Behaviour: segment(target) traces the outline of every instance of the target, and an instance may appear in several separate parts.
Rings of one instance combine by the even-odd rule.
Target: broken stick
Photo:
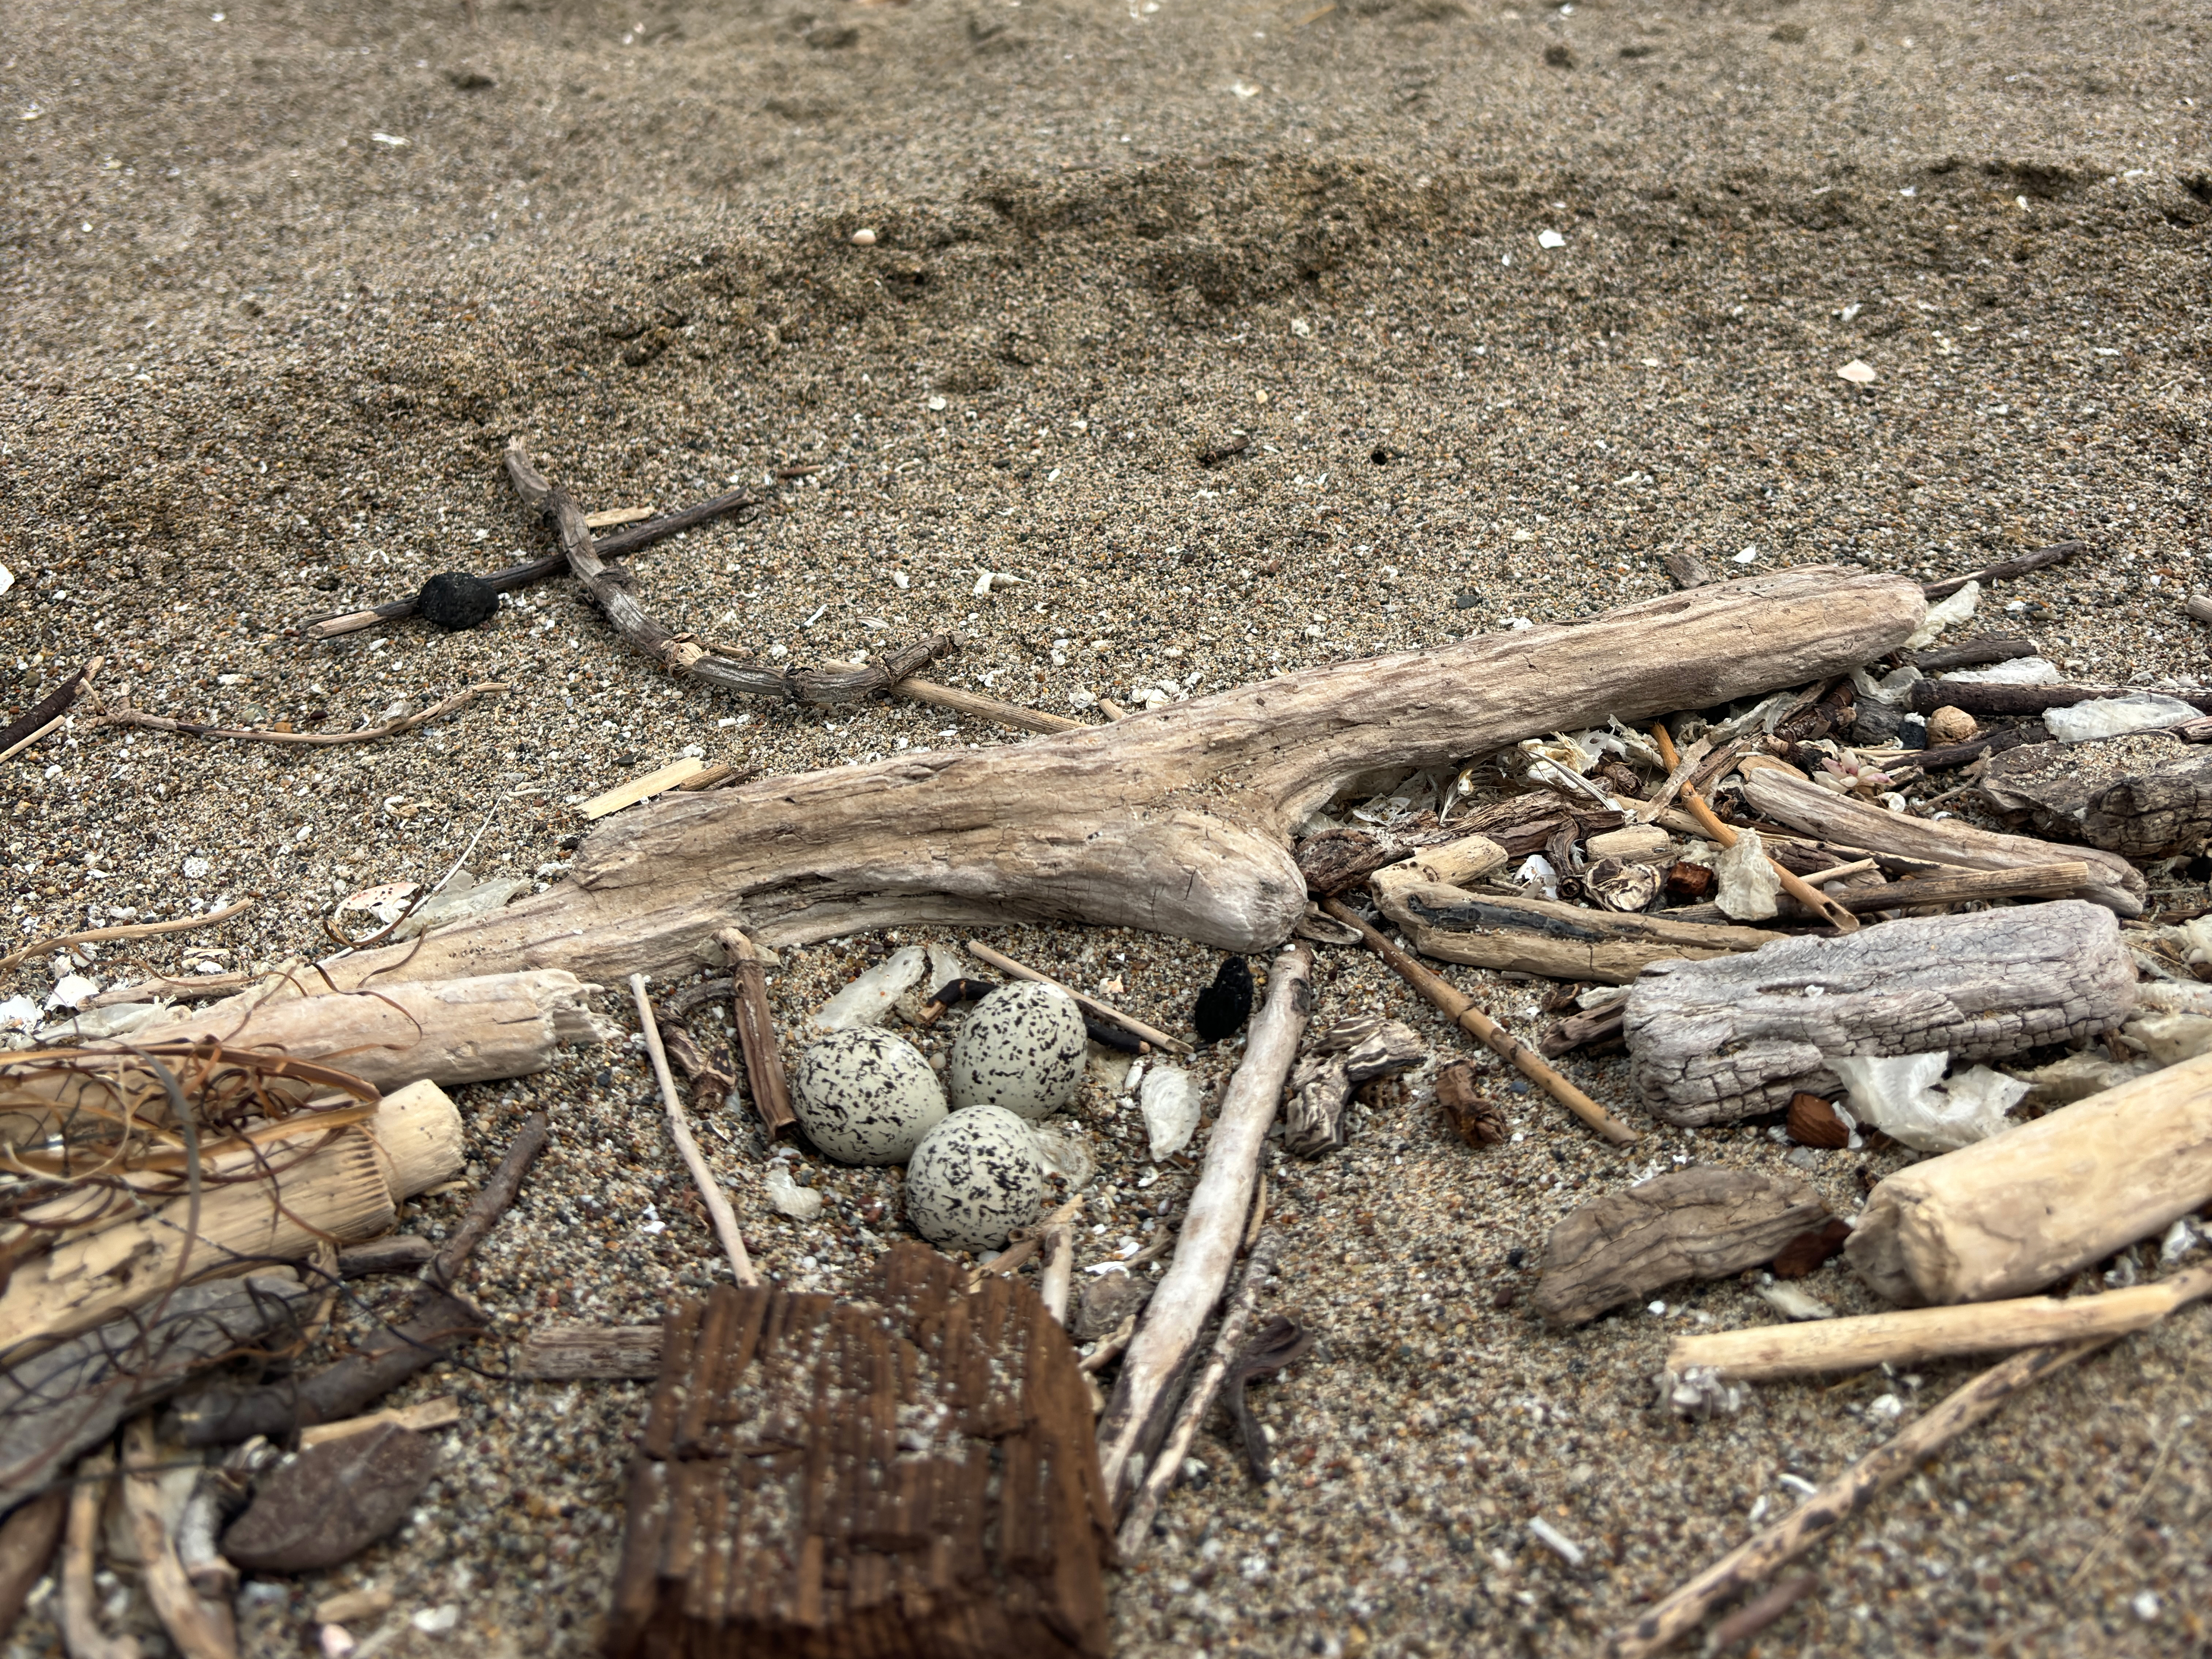
[[[1634,1144],[1639,1133],[1615,1118],[1486,1014],[1470,999],[1423,967],[1335,898],[1322,901],[1325,913],[1358,931],[1363,940],[1412,987],[1457,1024],[1513,1066],[1591,1128],[1615,1145]]]
[[[0,762],[12,757],[62,724],[76,697],[87,688],[105,661],[103,658],[94,658],[39,703],[0,730]]]
[[[727,927],[714,936],[732,969],[732,1010],[754,1107],[770,1140],[775,1139],[796,1125],[765,983],[763,952],[739,930]]]
[[[1080,1006],[1100,1018],[1121,1026],[1157,1048],[1179,1054],[1191,1054],[1193,1045],[1153,1027],[1097,999],[1091,998],[972,939],[964,942],[966,950],[983,963],[1014,977],[1048,986],[1063,992]]]
[[[331,734],[278,731],[263,727],[228,728],[147,714],[120,705],[105,709],[97,718],[101,724],[132,726],[190,736],[262,742],[293,746],[330,747],[371,742],[406,732],[465,708],[483,696],[501,693],[509,688],[503,683],[483,683],[467,687],[430,708],[359,731]]]
[[[1224,1091],[1199,1179],[1187,1206],[1172,1261],[1158,1285],[1126,1354],[1098,1433],[1101,1468],[1109,1501],[1119,1512],[1169,1429],[1177,1391],[1206,1323],[1225,1288],[1251,1207],[1261,1156],[1310,1012],[1312,950],[1300,943],[1272,958],[1265,1004],[1252,1023],[1244,1058]]]
[[[1085,728],[1085,722],[1020,706],[979,694],[919,678],[905,678],[884,688],[886,695],[993,721],[1018,729],[1047,735]],[[866,665],[826,661],[824,667],[830,670],[865,670]]]
[[[133,924],[88,930],[37,940],[0,959],[0,972],[76,945],[191,931],[225,921],[252,907],[253,900],[245,899],[203,915],[188,916],[161,922]]]
[[[671,1135],[696,1183],[738,1284],[750,1285],[760,1282],[752,1267],[732,1206],[693,1138],[671,1072],[642,974],[631,975],[629,981],[667,1116]]]
[[[1993,564],[1967,574],[1924,584],[1923,592],[1931,601],[1944,598],[1971,583],[2009,579],[2068,560],[2087,549],[2087,544],[2079,540],[2069,540],[2036,550],[2014,558]]]
[[[158,1617],[185,1659],[237,1659],[235,1619],[227,1596],[203,1596],[187,1577],[164,1517],[159,1483],[153,1471],[161,1462],[150,1414],[136,1419],[125,1431],[126,1468],[123,1483],[125,1504],[141,1562],[142,1583]]]
[[[139,1659],[141,1647],[131,1635],[108,1636],[100,1626],[94,1571],[101,1513],[115,1462],[112,1454],[104,1451],[87,1457],[78,1465],[70,1498],[61,1578],[62,1599],[61,1621],[64,1646],[71,1659]]]
[[[1816,1492],[1784,1520],[1761,1531],[1632,1621],[1612,1632],[1606,1651],[1610,1659],[1648,1659],[1674,1644],[1718,1606],[1826,1540],[1843,1522],[1865,1510],[1881,1492],[1899,1482],[1948,1442],[1997,1411],[2015,1395],[2116,1339],[2102,1336],[2078,1343],[2024,1350],[1970,1382]]]

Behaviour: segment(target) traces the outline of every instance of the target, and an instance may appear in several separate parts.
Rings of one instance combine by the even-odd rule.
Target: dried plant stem
[[[1184,1055],[1192,1052],[1192,1045],[1147,1024],[1101,1000],[1085,995],[972,939],[965,942],[966,950],[985,963],[1014,977],[1053,987],[1071,997],[1078,1005],[1102,1018],[1119,1025],[1160,1050]]]
[[[202,1597],[187,1577],[164,1519],[159,1483],[153,1474],[137,1472],[157,1466],[160,1459],[150,1415],[136,1419],[125,1431],[128,1471],[124,1477],[124,1496],[142,1565],[143,1584],[158,1617],[185,1659],[238,1659],[235,1622],[228,1599]]]
[[[1047,735],[1084,728],[1085,722],[1004,702],[988,696],[909,677],[885,688],[890,696],[990,720],[1018,729]],[[823,665],[830,670],[865,668],[866,665],[830,662]]]
[[[477,1193],[461,1219],[436,1255],[422,1269],[418,1278],[435,1291],[449,1291],[469,1256],[514,1201],[528,1171],[550,1139],[550,1122],[544,1112],[531,1112],[525,1118],[492,1178]]]
[[[450,696],[431,708],[357,732],[335,734],[278,732],[264,728],[226,728],[155,715],[122,707],[107,709],[99,718],[101,723],[132,726],[198,737],[261,742],[296,746],[330,747],[371,742],[401,734],[465,708],[482,696],[501,693],[509,688],[505,683],[480,683]]]
[[[70,1659],[139,1659],[141,1647],[130,1635],[110,1637],[100,1627],[97,1615],[98,1598],[94,1582],[96,1548],[107,1483],[115,1468],[112,1455],[102,1451],[81,1461],[70,1495],[61,1574],[63,1637]]]
[[[185,917],[163,922],[136,924],[95,929],[45,939],[25,946],[0,959],[0,972],[74,945],[191,931],[221,922],[251,908],[253,902],[248,898],[200,916]]]
[[[749,1258],[734,1213],[691,1134],[667,1060],[642,974],[633,974],[629,981],[668,1119],[672,1136],[701,1194],[738,1284],[753,1286],[760,1282]]]

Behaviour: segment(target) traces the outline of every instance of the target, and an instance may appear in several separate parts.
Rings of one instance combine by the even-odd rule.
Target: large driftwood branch
[[[1901,643],[1924,611],[1916,587],[1892,576],[1813,567],[1666,596],[1577,623],[1491,635],[1422,653],[1334,664],[1016,747],[927,753],[665,799],[607,821],[579,851],[569,881],[496,914],[428,936],[410,958],[402,948],[364,952],[328,967],[333,976],[431,978],[528,966],[565,967],[591,978],[684,972],[720,958],[714,931],[734,924],[769,947],[802,944],[866,927],[910,924],[1073,921],[1133,927],[1243,951],[1268,948],[1287,938],[1305,908],[1305,883],[1288,849],[1289,831],[1347,780],[1379,765],[1438,767],[1560,728],[1694,708],[1843,672]]]
[[[1798,1091],[1834,1095],[1844,1086],[1829,1058],[1947,1052],[1966,1060],[2000,1056],[2092,1036],[2120,1024],[2135,1006],[2135,970],[2110,912],[2077,900],[1891,922],[1847,939],[1786,938],[1747,956],[1655,965],[1630,988],[1624,1024],[1635,1088],[1661,1117],[1683,1126],[1730,1121],[1784,1107]]]

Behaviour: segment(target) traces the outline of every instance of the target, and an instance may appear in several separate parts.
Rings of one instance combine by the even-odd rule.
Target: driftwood
[[[235,1659],[238,1650],[234,1615],[228,1597],[204,1597],[186,1576],[164,1517],[159,1483],[151,1471],[161,1462],[150,1417],[141,1417],[125,1430],[125,1469],[122,1483],[124,1503],[140,1561],[141,1582],[159,1619],[184,1659]]]
[[[428,1238],[403,1233],[342,1249],[337,1252],[337,1270],[341,1279],[416,1271],[431,1261],[437,1249]]]
[[[1726,924],[1676,921],[1664,916],[1617,913],[1551,901],[1483,894],[1414,878],[1391,881],[1389,871],[1373,884],[1379,907],[1425,957],[1467,965],[1534,974],[1555,979],[1626,985],[1654,962],[1722,957],[1759,950],[1781,935],[1771,931]]]
[[[2124,918],[2141,915],[2148,889],[2142,873],[2125,860],[2110,853],[1982,830],[1952,819],[1924,820],[1856,801],[1777,771],[1765,770],[1743,779],[1742,791],[1746,802],[1758,812],[1834,847],[1923,859],[1967,869],[2009,869],[2080,860],[2091,864],[2093,882],[2072,896],[2100,903]]]
[[[1790,1240],[1820,1223],[1829,1213],[1817,1194],[1801,1182],[1732,1170],[1693,1166],[1605,1196],[1570,1212],[1548,1237],[1534,1305],[1547,1319],[1562,1327],[1579,1324],[1684,1279],[1717,1278],[1769,1261]]]
[[[765,981],[764,954],[739,930],[726,927],[715,935],[716,943],[732,969],[733,1016],[745,1065],[749,1092],[766,1134],[773,1140],[797,1125]]]
[[[1146,1467],[1168,1432],[1177,1395],[1203,1329],[1225,1288],[1250,1213],[1261,1155],[1310,1010],[1312,952],[1299,944],[1272,958],[1265,1004],[1252,1021],[1244,1056],[1223,1093],[1198,1181],[1187,1203],[1171,1264],[1158,1285],[1124,1358],[1114,1391],[1098,1425],[1100,1465],[1109,1504],[1118,1513],[1140,1481]]]
[[[1923,591],[1930,601],[1945,598],[1972,582],[1983,583],[2014,578],[2069,559],[2087,550],[2087,544],[2078,540],[2069,540],[2042,548],[1960,576],[1924,584]]]
[[[46,1571],[60,1538],[69,1498],[69,1489],[58,1485],[13,1510],[0,1525],[0,1640],[10,1632],[29,1595]]]
[[[672,1077],[642,974],[630,975],[629,983],[665,1109],[670,1134],[708,1213],[714,1231],[738,1285],[758,1284],[731,1204],[696,1144]]]
[[[1668,1347],[1667,1369],[1680,1375],[1693,1367],[1706,1368],[1728,1379],[1761,1381],[1889,1365],[1908,1366],[1938,1358],[2120,1335],[2148,1328],[2176,1310],[2212,1294],[2212,1266],[2203,1266],[2160,1282],[2062,1300],[2045,1297],[1931,1308],[1679,1336]]]
[[[1828,1057],[1948,1052],[1963,1060],[1999,1056],[2091,1036],[2122,1023],[2135,1004],[2135,969],[2109,911],[2069,899],[2034,907],[1892,921],[1845,940],[1811,937],[1779,939],[1754,956],[1656,966],[1630,988],[1624,1023],[1636,1091],[1666,1121],[1690,1126],[1729,1122],[1786,1107],[1797,1091],[1834,1096],[1844,1088]]]
[[[2048,865],[1921,878],[1897,883],[1843,889],[1828,896],[1833,902],[1856,914],[1986,902],[2006,898],[2057,898],[2078,891],[2092,878],[2091,866],[2078,860]]]
[[[1911,665],[1929,675],[1960,669],[1974,668],[2039,654],[2037,641],[2021,635],[1981,635],[1949,646],[1903,653]]]
[[[663,1364],[627,1480],[625,1537],[603,1650],[612,1658],[680,1652],[698,1657],[918,1654],[937,1659],[1104,1659],[1109,1642],[1102,1564],[1111,1526],[1091,1441],[1089,1398],[1067,1338],[1028,1286],[995,1275],[969,1296],[957,1264],[913,1242],[894,1246],[849,1299],[752,1287],[720,1289],[672,1313]]]
[[[1435,1092],[1447,1121],[1468,1146],[1478,1147],[1497,1145],[1505,1140],[1507,1126],[1497,1103],[1481,1090],[1472,1062],[1462,1059],[1440,1067],[1435,1076]]]
[[[272,1331],[292,1338],[320,1294],[289,1273],[271,1272],[176,1290],[163,1304],[158,1319],[116,1321],[27,1359],[13,1360],[0,1375],[0,1511],[6,1511],[61,1477],[76,1455],[106,1440],[126,1418],[169,1396],[194,1372],[263,1346]]]
[[[1557,1059],[1581,1048],[1597,1053],[1621,1047],[1625,1042],[1624,1024],[1626,1003],[1621,1000],[1594,1010],[1569,1016],[1559,1022],[1539,1042],[1539,1051],[1547,1059]]]
[[[462,1164],[462,1126],[453,1103],[433,1084],[422,1083],[386,1097],[368,1121],[330,1131],[327,1137],[226,1155],[198,1195],[173,1196],[142,1218],[118,1209],[106,1224],[74,1233],[45,1253],[18,1264],[0,1297],[0,1329],[15,1349],[77,1334],[164,1296],[182,1268],[202,1279],[248,1272],[274,1262],[303,1260],[324,1240],[349,1243],[374,1237],[392,1228],[398,1203],[456,1174]]]
[[[1409,849],[1400,842],[1359,829],[1336,826],[1308,836],[1297,843],[1294,857],[1310,893],[1317,897],[1334,897],[1363,883],[1373,872],[1406,859]]]
[[[64,678],[46,697],[0,728],[0,760],[7,759],[30,744],[64,718],[88,680],[95,675],[104,659],[97,659]]]
[[[1291,1075],[1284,1114],[1283,1146],[1294,1155],[1310,1158],[1345,1145],[1344,1117],[1352,1092],[1364,1084],[1419,1066],[1427,1056],[1426,1046],[1410,1027],[1372,1015],[1337,1018],[1315,1033],[1311,1053],[1300,1060]]]
[[[1766,862],[1780,881],[1782,890],[1810,912],[1820,915],[1845,934],[1856,931],[1859,924],[1830,896],[1810,884],[1785,865],[1769,855]],[[1735,847],[1738,838],[1735,830],[1719,820],[1698,793],[1698,778],[1682,784],[1679,793],[1683,805],[1705,836],[1726,849]],[[1663,760],[1672,766],[1676,763],[1675,751],[1667,728],[1662,724],[1653,726],[1653,736]],[[1709,775],[1718,777],[1729,764],[1724,759]]]
[[[1995,1413],[2015,1395],[2114,1340],[2098,1337],[2081,1343],[2025,1350],[1973,1379],[1814,1493],[1784,1519],[1761,1531],[1609,1637],[1604,1650],[1608,1659],[1650,1659],[1686,1633],[1713,1610],[1834,1535],[1842,1522],[1866,1510],[1881,1493],[1905,1478],[1956,1437]]]
[[[2202,851],[2212,832],[2212,751],[2165,733],[2147,732],[2070,744],[2036,744],[2012,748],[1991,758],[1980,782],[1981,789],[2001,810],[2029,812],[2037,829],[2139,860]]]
[[[2149,693],[2187,704],[2204,714],[2212,714],[2212,691],[2194,688],[2146,687],[2100,687],[2067,684],[2017,685],[2002,684],[1925,680],[1916,683],[1911,690],[1911,706],[1915,712],[1928,714],[1941,707],[1954,707],[1976,718],[2036,716],[2051,709],[2070,707],[2084,702]]]
[[[77,1468],[70,1495],[64,1544],[60,1620],[65,1648],[71,1659],[137,1659],[142,1650],[137,1638],[129,1635],[108,1636],[100,1626],[94,1571],[101,1515],[115,1463],[112,1453],[103,1451],[85,1458]]]
[[[523,1340],[509,1368],[509,1375],[535,1380],[650,1380],[659,1375],[664,1334],[663,1326],[613,1326],[564,1324],[545,1327]]]
[[[1811,568],[1668,596],[1578,623],[1480,638],[1425,653],[1330,665],[1060,736],[999,749],[934,752],[664,799],[604,823],[585,844],[561,885],[398,949],[369,950],[328,966],[334,978],[429,979],[520,965],[566,968],[591,977],[688,973],[721,957],[714,933],[733,924],[765,945],[782,946],[892,924],[1054,920],[1130,926],[1246,952],[1286,939],[1306,907],[1305,881],[1287,849],[1288,832],[1347,780],[1379,765],[1437,766],[1565,726],[1699,707],[1841,672],[1899,643],[1923,613],[1917,588],[1892,576]]]
[[[1905,1168],[1875,1186],[1845,1252],[1852,1267],[1877,1292],[1902,1305],[1982,1301],[2033,1292],[2167,1225],[2212,1198],[2212,1055],[2148,1074],[1971,1146]]]
[[[265,1049],[298,1059],[331,1060],[381,1089],[426,1079],[447,1086],[532,1074],[554,1065],[564,1046],[604,1042],[613,1029],[589,1010],[589,999],[599,990],[564,971],[536,969],[423,983],[374,982],[356,993],[262,999],[255,991],[174,1018],[140,1033],[129,1042],[94,1043],[88,1048],[118,1050],[148,1042],[220,1042],[230,1049]]]

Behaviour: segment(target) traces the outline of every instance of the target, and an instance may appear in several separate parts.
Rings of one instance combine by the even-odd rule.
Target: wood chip
[[[579,805],[579,814],[588,821],[606,816],[678,787],[708,769],[704,762],[696,757],[684,757],[657,770],[619,786]]]
[[[303,1428],[299,1437],[303,1449],[356,1435],[388,1424],[421,1433],[459,1422],[462,1413],[457,1398],[449,1395],[408,1407],[391,1408],[336,1422]]]
[[[584,520],[586,526],[594,531],[618,527],[650,520],[654,516],[653,510],[647,507],[623,507],[608,509],[586,514]]]

